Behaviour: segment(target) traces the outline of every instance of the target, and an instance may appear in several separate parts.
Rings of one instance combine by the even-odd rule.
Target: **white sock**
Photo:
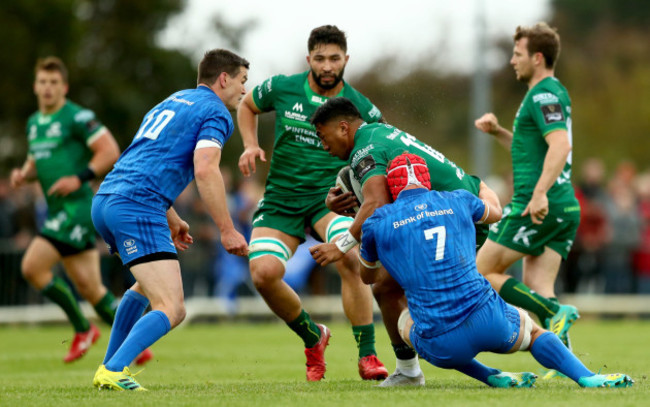
[[[406,376],[411,377],[416,377],[422,373],[419,363],[417,354],[414,358],[404,360],[402,359],[396,359],[396,369]]]

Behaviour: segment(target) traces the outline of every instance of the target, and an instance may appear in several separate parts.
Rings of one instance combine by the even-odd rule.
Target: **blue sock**
[[[147,298],[135,291],[127,290],[124,295],[117,309],[111,331],[108,347],[102,364],[106,364],[113,356],[122,344],[134,325],[141,317],[149,302]]]
[[[137,355],[150,346],[163,336],[170,331],[171,327],[168,317],[161,311],[155,310],[146,314],[135,324],[123,343],[115,353],[111,359],[105,365],[106,369],[113,372],[121,371],[130,364]]]
[[[501,373],[501,370],[489,367],[482,364],[474,358],[470,363],[462,367],[455,369],[465,374],[486,384],[487,384],[487,378],[492,375]]]
[[[578,358],[569,351],[556,335],[551,332],[545,332],[536,339],[530,349],[531,353],[536,360],[545,367],[550,369],[554,369],[564,374],[576,382],[582,377],[587,376],[592,376],[594,373],[588,370]]]

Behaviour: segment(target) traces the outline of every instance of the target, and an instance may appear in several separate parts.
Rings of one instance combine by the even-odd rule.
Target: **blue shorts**
[[[440,335],[426,339],[418,336],[412,327],[410,339],[419,355],[432,364],[441,368],[457,368],[467,365],[478,353],[487,351],[498,353],[507,353],[513,346],[519,337],[520,325],[520,318],[518,310],[504,301],[493,291],[492,298],[478,309],[474,310],[470,316],[458,326]]]
[[[165,212],[139,203],[118,195],[96,195],[93,199],[91,215],[96,229],[107,244],[111,254],[118,252],[124,265],[130,266],[149,261],[177,258],[176,249],[173,243]]]

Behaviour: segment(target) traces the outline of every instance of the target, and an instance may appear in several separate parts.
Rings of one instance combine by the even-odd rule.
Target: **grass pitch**
[[[376,382],[364,382],[358,377],[356,348],[349,325],[341,323],[330,323],[333,334],[327,353],[328,368],[325,381],[308,384],[304,378],[304,357],[299,339],[282,323],[222,323],[185,326],[173,331],[153,347],[155,358],[137,378],[150,391],[141,393],[98,391],[92,387],[92,377],[103,356],[109,336],[109,327],[102,326],[102,337],[83,359],[66,366],[61,360],[67,350],[72,330],[68,326],[0,327],[0,406],[136,406],[304,406],[416,406],[431,405],[448,407],[465,406],[497,407],[510,406],[650,406],[650,386],[647,379],[650,362],[650,321],[610,321],[580,320],[571,332],[576,353],[592,371],[625,372],[637,381],[631,389],[583,389],[568,379],[539,380],[535,389],[492,389],[457,372],[439,369],[421,361],[427,381],[425,388],[385,389],[375,387]],[[511,355],[480,354],[479,361],[503,370],[542,372],[540,367],[528,352]],[[379,357],[392,372],[395,362],[382,324],[376,324]]]

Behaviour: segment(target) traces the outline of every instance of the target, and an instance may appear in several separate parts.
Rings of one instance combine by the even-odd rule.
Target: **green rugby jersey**
[[[567,130],[569,140],[572,144],[571,117],[571,102],[566,88],[554,77],[547,77],[541,81],[528,91],[522,102],[516,115],[513,127],[513,136],[511,152],[514,182],[513,205],[522,209],[527,205],[531,198],[535,186],[543,170],[543,165],[548,149],[548,145],[545,140],[545,136],[555,130]],[[547,194],[549,205],[553,206],[557,205],[574,207],[578,205],[570,179],[571,173],[571,153],[562,172]]]
[[[388,164],[395,157],[405,152],[415,154],[426,160],[431,177],[431,189],[439,191],[451,191],[459,189],[464,189],[478,196],[480,182],[478,178],[467,174],[453,162],[449,160],[441,153],[407,133],[390,125],[381,123],[363,124],[357,131],[354,138],[354,147],[350,155],[349,162],[356,178],[362,185],[371,177],[377,175],[386,175]]]
[[[80,189],[65,197],[48,196],[47,191],[59,178],[77,174],[88,166],[92,153],[88,146],[103,132],[104,126],[96,120],[94,112],[67,100],[63,107],[53,114],[43,114],[38,111],[29,117],[26,128],[29,147],[29,154],[35,161],[37,172],[37,176],[43,190],[48,206],[48,212],[52,214],[64,208],[64,203],[81,199],[92,199],[93,193],[88,183],[84,183]]]
[[[270,167],[266,183],[266,191],[283,196],[314,196],[321,195],[333,186],[338,172],[345,164],[342,160],[331,156],[324,150],[314,128],[310,123],[310,119],[316,109],[329,99],[312,91],[308,82],[308,71],[290,76],[279,75],[271,77],[253,89],[253,99],[256,106],[263,112],[276,110],[275,137]],[[381,119],[381,112],[364,96],[345,82],[338,96],[349,98],[359,110],[365,121],[375,122]]]

